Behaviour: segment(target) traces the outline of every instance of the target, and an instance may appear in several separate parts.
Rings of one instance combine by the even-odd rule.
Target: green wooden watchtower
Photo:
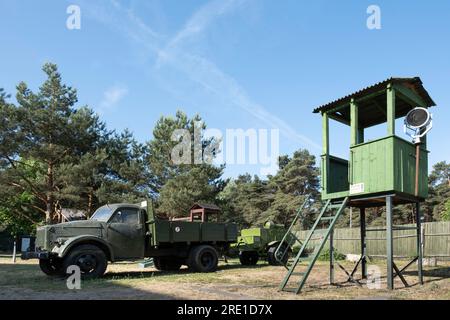
[[[386,206],[386,229],[387,249],[387,274],[388,288],[393,288],[394,277],[398,275],[406,286],[405,281],[393,260],[393,230],[405,229],[400,226],[393,226],[392,221],[393,206],[397,204],[415,203],[416,226],[412,228],[417,231],[417,256],[408,266],[418,260],[419,280],[422,284],[422,259],[419,203],[425,200],[428,194],[428,151],[425,137],[418,146],[396,135],[396,119],[404,117],[414,108],[419,107],[427,109],[435,104],[423,86],[420,78],[391,78],[360,90],[314,109],[314,113],[320,113],[322,117],[323,137],[323,148],[321,157],[322,193],[322,200],[336,201],[348,197],[347,207],[359,208],[361,216],[361,242],[362,252],[361,256],[362,274],[366,278],[366,232],[379,229],[365,229],[365,207]],[[330,154],[329,129],[329,119],[351,126],[349,160],[342,159]],[[364,137],[364,129],[383,123],[387,124],[386,134],[377,139],[366,141]],[[419,161],[415,160],[419,154]]]
[[[284,243],[299,242],[300,249],[292,261],[285,264],[287,272],[280,285],[280,290],[300,293],[327,241],[330,248],[330,284],[334,283],[334,268],[335,264],[345,271],[350,281],[360,284],[355,278],[355,273],[360,265],[363,279],[367,278],[366,261],[366,233],[372,231],[386,231],[387,285],[389,289],[394,289],[394,278],[398,276],[405,286],[409,285],[401,273],[417,261],[419,282],[423,284],[422,267],[422,249],[420,204],[427,196],[428,151],[425,136],[432,126],[431,115],[427,109],[435,104],[423,86],[419,77],[413,78],[391,78],[368,87],[316,108],[313,112],[321,114],[323,129],[323,151],[321,157],[322,195],[323,206],[315,222],[303,240],[288,237],[302,220],[304,210],[310,203],[309,196],[299,209],[283,239],[275,252],[276,259],[281,263],[288,252]],[[343,213],[345,208],[358,208],[360,213],[361,245],[361,256],[350,273],[343,266],[334,261],[333,233],[336,222]],[[415,230],[417,242],[417,256],[402,268],[398,268],[393,259],[393,234],[394,230]],[[350,126],[350,144],[348,161],[330,154],[329,125],[330,119]],[[393,205],[413,203],[416,226],[393,226]],[[366,228],[365,208],[378,206],[386,206],[386,226],[382,228]],[[414,139],[413,143],[396,135],[395,120],[404,117]],[[387,130],[382,137],[367,141],[364,136],[365,129],[383,123],[387,123]],[[306,268],[301,262],[306,262]]]

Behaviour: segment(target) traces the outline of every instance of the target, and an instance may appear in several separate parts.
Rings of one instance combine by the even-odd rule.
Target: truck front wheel
[[[70,252],[64,259],[63,266],[63,270],[66,271],[69,266],[74,265],[78,266],[80,269],[82,278],[87,279],[101,277],[105,273],[107,266],[107,259],[105,253],[101,249],[94,245],[81,245],[70,251]]]
[[[259,255],[258,252],[254,251],[241,251],[239,254],[239,259],[242,265],[256,265],[259,259]]]
[[[48,259],[39,259],[39,265],[41,270],[47,275],[52,276],[56,276],[64,274],[63,273],[62,259],[55,257],[51,257]]]
[[[217,250],[213,247],[209,245],[200,245],[191,249],[188,260],[188,265],[191,270],[198,272],[212,272],[217,269],[218,261],[218,254]]]

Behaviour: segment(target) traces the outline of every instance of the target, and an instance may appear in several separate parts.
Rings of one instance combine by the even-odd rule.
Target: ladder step
[[[324,217],[321,217],[320,221],[321,220],[329,220],[327,221],[332,220],[336,217],[334,216],[328,216]]]
[[[297,292],[297,288],[283,288],[282,291],[293,293],[296,293]]]
[[[337,203],[339,204],[335,204],[329,205],[328,209],[339,209],[342,205],[342,203]]]

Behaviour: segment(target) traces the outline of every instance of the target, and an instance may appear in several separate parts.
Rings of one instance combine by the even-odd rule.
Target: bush
[[[329,261],[330,257],[330,251],[328,248],[322,250],[318,258],[319,261]],[[345,260],[346,256],[335,249],[334,250],[334,259],[337,260]]]

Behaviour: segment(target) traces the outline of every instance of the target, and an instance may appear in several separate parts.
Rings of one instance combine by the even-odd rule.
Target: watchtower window
[[[329,151],[330,155],[334,156],[339,158],[348,160],[349,155],[350,141],[350,128],[349,126],[338,121],[334,121],[333,119],[330,119],[329,126]]]

